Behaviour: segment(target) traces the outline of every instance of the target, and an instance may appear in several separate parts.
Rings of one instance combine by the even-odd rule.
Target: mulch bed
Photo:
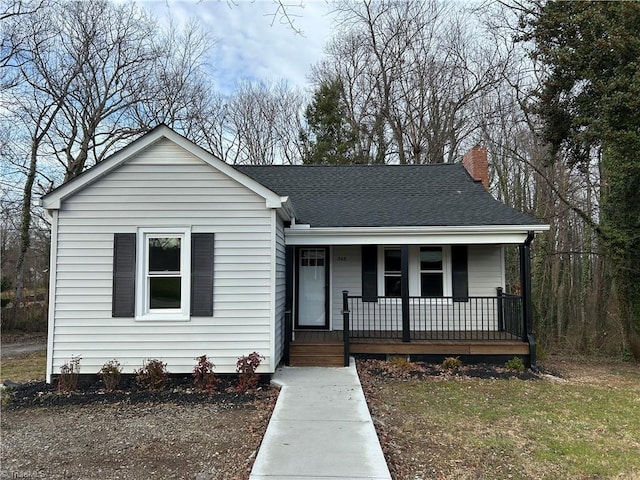
[[[5,385],[9,398],[2,408],[11,409],[56,406],[98,404],[119,404],[164,403],[168,402],[179,404],[215,403],[222,408],[234,408],[242,404],[248,404],[262,397],[268,387],[269,376],[262,376],[258,387],[248,392],[236,392],[237,375],[218,376],[218,382],[214,391],[208,392],[195,389],[190,375],[180,375],[172,376],[161,390],[146,390],[137,384],[133,375],[123,376],[116,391],[105,391],[103,382],[94,374],[80,377],[76,391],[72,392],[60,392],[55,381],[50,384],[42,381]]]
[[[399,380],[421,379],[430,377],[453,378],[507,379],[512,378],[523,380],[540,380],[540,374],[528,368],[522,372],[490,364],[483,364],[463,365],[454,369],[445,368],[439,364],[430,364],[419,362],[397,362],[378,360],[359,360],[359,371],[366,370],[369,375],[378,376],[385,378]],[[552,374],[554,372],[544,372]]]

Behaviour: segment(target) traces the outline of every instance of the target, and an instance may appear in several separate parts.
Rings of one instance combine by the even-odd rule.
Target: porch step
[[[339,367],[344,365],[344,349],[342,343],[294,343],[290,344],[290,366],[334,366]]]

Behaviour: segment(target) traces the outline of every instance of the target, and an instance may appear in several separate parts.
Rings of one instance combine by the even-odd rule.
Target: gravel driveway
[[[2,442],[0,458],[2,478],[101,479],[190,479],[203,480],[248,478],[253,461],[275,403],[276,393],[269,389],[254,396],[247,396],[247,400],[228,403],[208,402],[183,404],[170,402],[130,404],[126,403],[75,405],[21,408],[13,410],[3,409],[1,422]]]
[[[3,357],[8,356],[6,357],[21,355],[34,352],[46,350],[47,345],[39,343],[17,343],[13,344],[2,344],[0,347],[0,352]]]

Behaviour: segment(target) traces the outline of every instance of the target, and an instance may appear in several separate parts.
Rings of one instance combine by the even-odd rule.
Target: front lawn
[[[359,363],[359,372],[389,465],[395,480],[438,479],[442,478],[477,479],[638,478],[640,474],[640,366],[628,364],[607,364],[570,362],[556,363],[553,370],[563,378],[545,376],[534,380],[471,378],[462,375],[424,376],[399,379],[380,374],[381,366],[372,360]]]
[[[33,380],[44,380],[46,367],[46,350],[11,356],[3,356],[0,361],[0,383],[6,380],[10,380],[14,382],[27,382]]]

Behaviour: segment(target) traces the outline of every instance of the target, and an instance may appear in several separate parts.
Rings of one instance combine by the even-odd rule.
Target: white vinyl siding
[[[272,280],[272,210],[266,208],[265,200],[170,141],[162,140],[139,153],[115,170],[64,201],[58,214],[54,295],[53,359],[50,373],[57,374],[60,366],[74,355],[81,355],[81,373],[96,373],[105,362],[114,358],[121,362],[125,373],[132,373],[148,358],[159,358],[168,363],[168,370],[173,373],[190,373],[197,357],[207,353],[219,373],[234,373],[237,357],[256,351],[266,357],[259,371],[272,371],[275,367],[271,358],[273,327],[271,290]],[[214,233],[214,317],[191,317],[190,322],[138,322],[133,318],[112,318],[113,233],[134,233],[139,228],[190,228],[192,233]]]
[[[347,290],[350,295],[361,296],[362,288],[362,275],[361,246],[334,246],[332,249],[331,279],[332,293],[332,306],[331,310],[332,320],[331,324],[333,330],[342,330],[343,326],[342,306],[342,291]]]
[[[275,273],[276,277],[275,302],[275,318],[274,365],[278,363],[282,357],[284,345],[284,321],[286,294],[286,289],[285,240],[282,220],[278,217],[275,231],[276,239],[275,253],[276,263]]]
[[[491,245],[470,245],[468,248],[468,261],[469,267],[468,274],[469,296],[492,297],[497,295],[497,287],[505,288],[504,281],[504,267],[503,250],[501,246]]]

